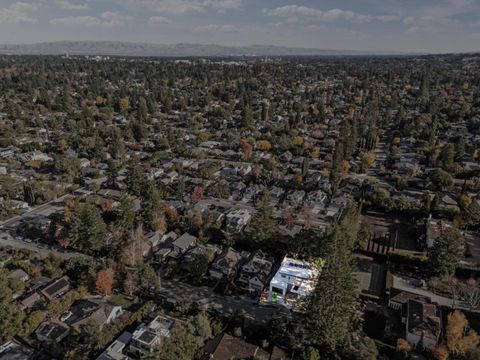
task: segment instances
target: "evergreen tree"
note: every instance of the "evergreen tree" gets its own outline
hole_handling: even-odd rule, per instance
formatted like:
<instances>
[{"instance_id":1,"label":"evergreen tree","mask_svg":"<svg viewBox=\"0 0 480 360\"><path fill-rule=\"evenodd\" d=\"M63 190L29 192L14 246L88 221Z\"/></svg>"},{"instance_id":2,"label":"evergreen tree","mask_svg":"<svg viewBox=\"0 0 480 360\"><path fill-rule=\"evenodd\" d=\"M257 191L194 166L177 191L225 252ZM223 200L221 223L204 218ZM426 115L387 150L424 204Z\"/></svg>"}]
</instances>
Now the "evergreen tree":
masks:
<instances>
[{"instance_id":1,"label":"evergreen tree","mask_svg":"<svg viewBox=\"0 0 480 360\"><path fill-rule=\"evenodd\" d=\"M271 239L274 233L276 222L274 217L273 208L271 201L271 196L266 188L256 202L256 212L251 223L252 232L255 240L260 243L264 243L266 241Z\"/></svg>"},{"instance_id":2,"label":"evergreen tree","mask_svg":"<svg viewBox=\"0 0 480 360\"><path fill-rule=\"evenodd\" d=\"M331 188L332 194L336 194L338 192L341 180L342 174L342 164L344 159L343 156L344 152L343 148L343 144L339 141L337 141L334 155L333 162L330 174L330 178Z\"/></svg>"},{"instance_id":3,"label":"evergreen tree","mask_svg":"<svg viewBox=\"0 0 480 360\"><path fill-rule=\"evenodd\" d=\"M117 223L122 229L127 230L133 230L135 223L135 214L132 202L128 197L125 196L120 199L120 203L116 210L117 219Z\"/></svg>"},{"instance_id":4,"label":"evergreen tree","mask_svg":"<svg viewBox=\"0 0 480 360\"><path fill-rule=\"evenodd\" d=\"M432 273L437 276L446 277L453 275L464 253L464 239L458 230L454 228L449 228L440 237L435 240L434 246L430 254L429 260Z\"/></svg>"},{"instance_id":5,"label":"evergreen tree","mask_svg":"<svg viewBox=\"0 0 480 360\"><path fill-rule=\"evenodd\" d=\"M340 224L334 226L329 237L325 240L322 257L324 261L316 286L306 302L306 313L310 316L307 320L307 328L313 344L320 347L330 354L334 354L345 347L349 342L350 333L352 329L352 321L355 311L355 282L353 277L354 263L352 252L354 242L356 238L358 219L358 209L353 205Z\"/></svg>"},{"instance_id":6,"label":"evergreen tree","mask_svg":"<svg viewBox=\"0 0 480 360\"><path fill-rule=\"evenodd\" d=\"M21 330L21 325L25 314L22 311L18 310L13 302L13 293L8 283L6 270L0 269L0 288L2 289L0 292L0 343L3 343L10 339Z\"/></svg>"},{"instance_id":7,"label":"evergreen tree","mask_svg":"<svg viewBox=\"0 0 480 360\"><path fill-rule=\"evenodd\" d=\"M129 168L126 179L126 183L128 191L133 195L137 196L141 196L143 191L145 191L145 186L147 182L146 174L143 169L140 165L134 165Z\"/></svg>"},{"instance_id":8,"label":"evergreen tree","mask_svg":"<svg viewBox=\"0 0 480 360\"><path fill-rule=\"evenodd\" d=\"M83 251L94 254L99 252L103 245L107 234L105 222L103 220L99 210L96 206L89 204L77 204L72 214L69 235L72 245Z\"/></svg>"}]
</instances>

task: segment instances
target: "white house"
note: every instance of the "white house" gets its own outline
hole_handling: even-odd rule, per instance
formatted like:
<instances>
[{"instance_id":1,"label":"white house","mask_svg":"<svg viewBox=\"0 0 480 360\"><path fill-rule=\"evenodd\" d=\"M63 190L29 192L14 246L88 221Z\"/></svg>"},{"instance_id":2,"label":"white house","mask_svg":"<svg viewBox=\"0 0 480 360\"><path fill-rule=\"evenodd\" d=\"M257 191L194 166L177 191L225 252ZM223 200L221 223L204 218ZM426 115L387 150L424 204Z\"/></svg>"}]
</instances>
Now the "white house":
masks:
<instances>
[{"instance_id":1,"label":"white house","mask_svg":"<svg viewBox=\"0 0 480 360\"><path fill-rule=\"evenodd\" d=\"M250 211L245 209L236 209L229 212L226 216L226 224L227 228L231 229L240 230L245 226L248 224L251 219L252 216Z\"/></svg>"},{"instance_id":2,"label":"white house","mask_svg":"<svg viewBox=\"0 0 480 360\"><path fill-rule=\"evenodd\" d=\"M147 325L143 323L139 325L133 334L129 348L130 352L142 355L152 352L155 347L160 345L163 338L170 336L170 330L176 320L168 317L158 316Z\"/></svg>"},{"instance_id":3,"label":"white house","mask_svg":"<svg viewBox=\"0 0 480 360\"><path fill-rule=\"evenodd\" d=\"M315 266L307 262L286 257L283 261L279 269L273 278L270 283L268 301L284 305L288 308L290 308L295 304L296 300L309 294L313 289L318 275L318 271Z\"/></svg>"}]
</instances>

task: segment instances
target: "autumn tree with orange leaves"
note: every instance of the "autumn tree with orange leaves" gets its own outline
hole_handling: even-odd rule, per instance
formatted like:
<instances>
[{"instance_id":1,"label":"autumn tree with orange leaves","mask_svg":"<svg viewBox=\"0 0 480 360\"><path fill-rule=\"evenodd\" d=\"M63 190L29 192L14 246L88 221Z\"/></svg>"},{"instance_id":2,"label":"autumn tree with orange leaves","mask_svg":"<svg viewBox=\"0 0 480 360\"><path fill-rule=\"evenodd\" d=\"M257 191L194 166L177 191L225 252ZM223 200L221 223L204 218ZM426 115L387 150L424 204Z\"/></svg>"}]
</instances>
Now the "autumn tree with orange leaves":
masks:
<instances>
[{"instance_id":1,"label":"autumn tree with orange leaves","mask_svg":"<svg viewBox=\"0 0 480 360\"><path fill-rule=\"evenodd\" d=\"M113 285L113 278L107 270L103 269L98 272L96 278L96 290L101 294L104 296L108 296L112 293Z\"/></svg>"}]
</instances>

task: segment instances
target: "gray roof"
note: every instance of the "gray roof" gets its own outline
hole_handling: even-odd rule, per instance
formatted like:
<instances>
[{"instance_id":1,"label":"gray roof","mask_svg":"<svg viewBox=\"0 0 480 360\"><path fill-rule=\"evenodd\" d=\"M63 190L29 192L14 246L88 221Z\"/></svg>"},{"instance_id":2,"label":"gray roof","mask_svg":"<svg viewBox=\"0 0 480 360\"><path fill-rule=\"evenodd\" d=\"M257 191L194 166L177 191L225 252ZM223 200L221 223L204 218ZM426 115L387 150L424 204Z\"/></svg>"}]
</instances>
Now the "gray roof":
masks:
<instances>
[{"instance_id":1,"label":"gray roof","mask_svg":"<svg viewBox=\"0 0 480 360\"><path fill-rule=\"evenodd\" d=\"M182 249L187 250L191 245L196 243L196 237L191 235L187 233L185 233L173 242L173 246L178 247Z\"/></svg>"}]
</instances>

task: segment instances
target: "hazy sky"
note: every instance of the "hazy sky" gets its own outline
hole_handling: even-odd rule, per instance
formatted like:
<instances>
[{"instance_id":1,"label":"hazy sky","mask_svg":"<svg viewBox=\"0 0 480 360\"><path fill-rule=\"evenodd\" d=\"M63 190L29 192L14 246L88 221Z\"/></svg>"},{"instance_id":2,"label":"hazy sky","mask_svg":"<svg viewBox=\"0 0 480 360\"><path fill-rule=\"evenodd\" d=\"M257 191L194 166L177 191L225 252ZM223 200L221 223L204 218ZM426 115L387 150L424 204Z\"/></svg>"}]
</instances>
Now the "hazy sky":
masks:
<instances>
[{"instance_id":1,"label":"hazy sky","mask_svg":"<svg viewBox=\"0 0 480 360\"><path fill-rule=\"evenodd\" d=\"M215 43L225 45L250 45L255 44L278 45L332 49L440 52L480 51L480 0L249 0L28 0L22 1L0 0L0 43L31 43L45 41L72 40L111 40L162 43Z\"/></svg>"}]
</instances>

